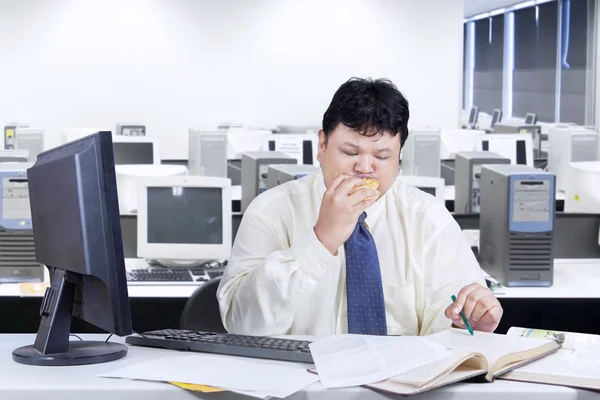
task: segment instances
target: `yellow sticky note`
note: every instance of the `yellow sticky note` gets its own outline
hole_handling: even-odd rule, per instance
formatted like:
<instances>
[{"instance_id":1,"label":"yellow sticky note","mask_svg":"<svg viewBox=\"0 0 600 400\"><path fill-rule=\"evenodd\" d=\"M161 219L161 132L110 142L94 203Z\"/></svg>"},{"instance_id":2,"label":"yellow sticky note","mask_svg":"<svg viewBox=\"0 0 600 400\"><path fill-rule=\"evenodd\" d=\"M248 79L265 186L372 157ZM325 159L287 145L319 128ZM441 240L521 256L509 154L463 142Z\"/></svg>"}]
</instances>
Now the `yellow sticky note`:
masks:
<instances>
[{"instance_id":1,"label":"yellow sticky note","mask_svg":"<svg viewBox=\"0 0 600 400\"><path fill-rule=\"evenodd\" d=\"M12 138L14 134L14 130L12 129L7 129L6 131L6 135L8 138Z\"/></svg>"},{"instance_id":2,"label":"yellow sticky note","mask_svg":"<svg viewBox=\"0 0 600 400\"><path fill-rule=\"evenodd\" d=\"M578 202L580 201L580 198L578 194L575 194L574 196L574 200Z\"/></svg>"},{"instance_id":3,"label":"yellow sticky note","mask_svg":"<svg viewBox=\"0 0 600 400\"><path fill-rule=\"evenodd\" d=\"M186 390L205 393L223 392L226 390L222 389L204 385L193 384L178 382L168 382L171 383L171 384Z\"/></svg>"},{"instance_id":4,"label":"yellow sticky note","mask_svg":"<svg viewBox=\"0 0 600 400\"><path fill-rule=\"evenodd\" d=\"M46 289L50 286L50 282L24 282L19 284L20 288L21 296L34 296L43 295Z\"/></svg>"}]
</instances>

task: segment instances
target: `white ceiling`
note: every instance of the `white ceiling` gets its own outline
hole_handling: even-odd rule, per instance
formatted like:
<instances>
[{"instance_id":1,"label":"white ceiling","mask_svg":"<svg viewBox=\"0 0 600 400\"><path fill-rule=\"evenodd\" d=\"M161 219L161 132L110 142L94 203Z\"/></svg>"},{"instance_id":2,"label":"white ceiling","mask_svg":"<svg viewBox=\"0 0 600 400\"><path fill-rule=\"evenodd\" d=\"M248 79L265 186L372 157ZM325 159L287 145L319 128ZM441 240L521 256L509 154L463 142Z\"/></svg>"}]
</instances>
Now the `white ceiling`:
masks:
<instances>
[{"instance_id":1,"label":"white ceiling","mask_svg":"<svg viewBox=\"0 0 600 400\"><path fill-rule=\"evenodd\" d=\"M486 12L523 2L525 0L464 0L464 16L469 17Z\"/></svg>"}]
</instances>

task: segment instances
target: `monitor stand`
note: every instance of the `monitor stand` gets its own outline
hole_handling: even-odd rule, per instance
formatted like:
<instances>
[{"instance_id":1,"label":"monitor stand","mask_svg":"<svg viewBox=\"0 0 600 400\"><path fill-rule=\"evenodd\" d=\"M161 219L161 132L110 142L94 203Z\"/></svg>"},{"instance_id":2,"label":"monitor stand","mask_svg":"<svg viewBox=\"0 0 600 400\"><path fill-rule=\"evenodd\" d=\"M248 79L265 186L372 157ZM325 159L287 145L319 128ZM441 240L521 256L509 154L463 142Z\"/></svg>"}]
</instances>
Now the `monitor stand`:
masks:
<instances>
[{"instance_id":1,"label":"monitor stand","mask_svg":"<svg viewBox=\"0 0 600 400\"><path fill-rule=\"evenodd\" d=\"M12 355L14 361L24 364L43 366L64 366L93 364L117 360L127 355L127 346L123 344L100 341L69 341L71 321L75 289L76 285L81 281L81 276L61 269L54 269L51 286L46 289L40 310L41 320L34 344L15 349Z\"/></svg>"}]
</instances>

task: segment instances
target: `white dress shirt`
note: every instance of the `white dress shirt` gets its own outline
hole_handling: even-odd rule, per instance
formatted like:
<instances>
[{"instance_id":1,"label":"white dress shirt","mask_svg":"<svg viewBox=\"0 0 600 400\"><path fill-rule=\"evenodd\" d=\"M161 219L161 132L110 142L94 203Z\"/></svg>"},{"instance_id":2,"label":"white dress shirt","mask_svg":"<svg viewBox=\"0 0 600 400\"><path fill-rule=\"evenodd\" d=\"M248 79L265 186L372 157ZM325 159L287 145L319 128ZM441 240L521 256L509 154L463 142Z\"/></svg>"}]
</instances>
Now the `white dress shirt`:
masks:
<instances>
[{"instance_id":1,"label":"white dress shirt","mask_svg":"<svg viewBox=\"0 0 600 400\"><path fill-rule=\"evenodd\" d=\"M255 335L295 334L302 335L323 335L347 332L345 257L344 245L340 247L335 257L318 240L313 230L318 217L322 197L326 189L321 171L290 182L264 192L251 203L244 215L233 246L231 256L217 293L224 326L231 333ZM397 181L387 193L366 210L366 222L377 246L384 293L388 335L425 335L450 327L451 322L444 314L444 310L451 302L450 297L470 283L477 282L485 286L483 274L460 228L443 204L434 197L412 186Z\"/></svg>"}]
</instances>

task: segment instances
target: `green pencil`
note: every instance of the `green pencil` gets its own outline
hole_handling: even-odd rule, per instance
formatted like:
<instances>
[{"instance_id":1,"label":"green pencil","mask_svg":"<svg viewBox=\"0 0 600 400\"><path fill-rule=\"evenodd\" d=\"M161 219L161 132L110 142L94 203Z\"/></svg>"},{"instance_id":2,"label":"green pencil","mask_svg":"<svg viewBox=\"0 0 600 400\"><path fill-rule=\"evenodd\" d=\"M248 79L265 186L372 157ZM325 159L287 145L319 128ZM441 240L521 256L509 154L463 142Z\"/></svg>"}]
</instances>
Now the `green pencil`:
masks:
<instances>
[{"instance_id":1,"label":"green pencil","mask_svg":"<svg viewBox=\"0 0 600 400\"><path fill-rule=\"evenodd\" d=\"M460 315L463 322L465 326L471 335L474 335L474 332L472 328L469 323L469 322L464 313L465 312L461 310ZM451 296L452 302L456 302L456 297L457 296L453 295Z\"/></svg>"}]
</instances>

